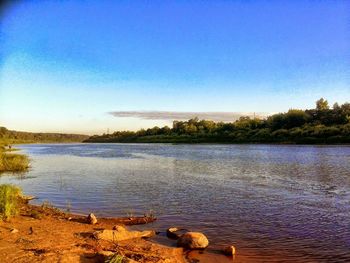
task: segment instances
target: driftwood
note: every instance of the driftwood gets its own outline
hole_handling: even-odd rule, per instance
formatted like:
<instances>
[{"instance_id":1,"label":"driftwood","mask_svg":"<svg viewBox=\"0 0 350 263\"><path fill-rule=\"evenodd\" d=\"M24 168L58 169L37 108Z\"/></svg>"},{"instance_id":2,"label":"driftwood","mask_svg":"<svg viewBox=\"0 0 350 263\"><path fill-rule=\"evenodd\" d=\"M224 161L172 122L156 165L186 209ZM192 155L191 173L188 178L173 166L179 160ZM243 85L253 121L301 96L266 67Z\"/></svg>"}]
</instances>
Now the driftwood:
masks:
<instances>
[{"instance_id":1,"label":"driftwood","mask_svg":"<svg viewBox=\"0 0 350 263\"><path fill-rule=\"evenodd\" d=\"M151 216L142 216L138 217L126 217L106 218L98 218L99 225L105 223L109 224L113 224L118 225L118 224L125 225L136 225L145 224L153 222L157 220L155 217ZM72 216L67 219L70 221L88 224L91 222L87 219L87 217L80 216L76 216Z\"/></svg>"},{"instance_id":2,"label":"driftwood","mask_svg":"<svg viewBox=\"0 0 350 263\"><path fill-rule=\"evenodd\" d=\"M32 200L37 199L37 197L35 196L20 196L20 198L23 202L27 204L28 202Z\"/></svg>"},{"instance_id":3,"label":"driftwood","mask_svg":"<svg viewBox=\"0 0 350 263\"><path fill-rule=\"evenodd\" d=\"M93 236L97 239L101 239L110 241L114 242L118 242L131 239L140 238L151 237L157 234L156 233L156 232L152 230L142 231L129 231L124 228L125 227L119 226L116 230L112 230L106 229L97 231L93 233Z\"/></svg>"},{"instance_id":4,"label":"driftwood","mask_svg":"<svg viewBox=\"0 0 350 263\"><path fill-rule=\"evenodd\" d=\"M152 216L143 216L139 217L127 217L109 218L103 218L99 219L102 221L106 221L111 222L115 224L132 225L146 224L149 223L153 222L157 220L156 217Z\"/></svg>"}]
</instances>

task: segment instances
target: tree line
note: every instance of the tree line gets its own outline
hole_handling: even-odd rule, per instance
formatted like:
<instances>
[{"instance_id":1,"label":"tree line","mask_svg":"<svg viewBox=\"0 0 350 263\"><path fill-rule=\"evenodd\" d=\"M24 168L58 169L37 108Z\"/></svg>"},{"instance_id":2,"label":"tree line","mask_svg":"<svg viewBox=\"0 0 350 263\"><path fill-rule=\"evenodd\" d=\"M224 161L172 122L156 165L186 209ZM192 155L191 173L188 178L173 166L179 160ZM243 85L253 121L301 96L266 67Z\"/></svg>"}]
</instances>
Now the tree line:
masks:
<instances>
[{"instance_id":1,"label":"tree line","mask_svg":"<svg viewBox=\"0 0 350 263\"><path fill-rule=\"evenodd\" d=\"M10 130L4 127L0 127L0 144L24 143L28 143L47 142L47 143L54 142L82 142L90 137L86 135L74 134L48 133L40 133L26 132Z\"/></svg>"},{"instance_id":2,"label":"tree line","mask_svg":"<svg viewBox=\"0 0 350 263\"><path fill-rule=\"evenodd\" d=\"M316 103L316 108L307 110L291 109L288 112L275 114L263 119L259 118L241 117L237 120L229 123L217 122L195 118L185 121L174 121L172 128L167 126L144 129L137 131L117 131L110 134L94 135L83 142L146 142L151 143L155 142L172 143L291 143L306 144L327 143L331 144L336 143L350 143L350 103L345 103L341 105L337 103L330 107L327 100L321 98Z\"/></svg>"}]
</instances>

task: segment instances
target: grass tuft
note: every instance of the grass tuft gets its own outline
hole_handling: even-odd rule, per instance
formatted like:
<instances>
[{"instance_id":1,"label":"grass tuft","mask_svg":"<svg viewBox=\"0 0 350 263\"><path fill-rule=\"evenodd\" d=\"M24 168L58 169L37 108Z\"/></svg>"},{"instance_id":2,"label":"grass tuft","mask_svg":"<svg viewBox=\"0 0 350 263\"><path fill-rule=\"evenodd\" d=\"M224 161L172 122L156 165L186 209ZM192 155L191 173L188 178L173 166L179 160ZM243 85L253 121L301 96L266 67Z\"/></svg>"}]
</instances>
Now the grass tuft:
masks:
<instances>
[{"instance_id":1,"label":"grass tuft","mask_svg":"<svg viewBox=\"0 0 350 263\"><path fill-rule=\"evenodd\" d=\"M17 215L19 210L18 205L18 200L22 193L21 189L18 187L13 185L7 184L2 184L4 185L0 185L0 219L4 220L8 220L11 216Z\"/></svg>"},{"instance_id":2,"label":"grass tuft","mask_svg":"<svg viewBox=\"0 0 350 263\"><path fill-rule=\"evenodd\" d=\"M33 210L32 212L31 210L30 216L35 219L41 219L42 217L41 213L35 210Z\"/></svg>"},{"instance_id":3,"label":"grass tuft","mask_svg":"<svg viewBox=\"0 0 350 263\"><path fill-rule=\"evenodd\" d=\"M27 170L29 166L29 160L27 156L26 155L18 154L14 154L4 153L0 152L0 173L3 172L21 172Z\"/></svg>"},{"instance_id":4,"label":"grass tuft","mask_svg":"<svg viewBox=\"0 0 350 263\"><path fill-rule=\"evenodd\" d=\"M116 254L110 257L106 260L105 259L105 263L125 263L129 262L129 260L123 256L118 254Z\"/></svg>"}]
</instances>

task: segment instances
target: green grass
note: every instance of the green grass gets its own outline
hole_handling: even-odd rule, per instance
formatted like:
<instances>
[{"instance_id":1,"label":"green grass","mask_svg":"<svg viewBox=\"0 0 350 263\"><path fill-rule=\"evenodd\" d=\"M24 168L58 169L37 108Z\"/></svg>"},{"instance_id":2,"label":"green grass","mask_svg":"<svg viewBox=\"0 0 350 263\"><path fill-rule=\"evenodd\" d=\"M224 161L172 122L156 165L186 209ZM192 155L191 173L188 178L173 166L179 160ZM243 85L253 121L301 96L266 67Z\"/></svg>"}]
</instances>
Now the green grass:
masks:
<instances>
[{"instance_id":1,"label":"green grass","mask_svg":"<svg viewBox=\"0 0 350 263\"><path fill-rule=\"evenodd\" d=\"M19 151L19 149L15 148L9 148L4 150L6 151L4 152L8 152Z\"/></svg>"},{"instance_id":2,"label":"green grass","mask_svg":"<svg viewBox=\"0 0 350 263\"><path fill-rule=\"evenodd\" d=\"M21 172L26 170L29 166L29 160L27 156L26 155L18 154L6 153L0 152L0 173L3 172Z\"/></svg>"},{"instance_id":3,"label":"green grass","mask_svg":"<svg viewBox=\"0 0 350 263\"><path fill-rule=\"evenodd\" d=\"M18 205L18 199L22 192L20 188L16 186L8 184L3 184L1 185L0 186L0 219L5 220L7 220L18 213L19 210Z\"/></svg>"},{"instance_id":4,"label":"green grass","mask_svg":"<svg viewBox=\"0 0 350 263\"><path fill-rule=\"evenodd\" d=\"M105 263L127 263L129 260L121 255L117 254L114 255L110 257L106 260L105 259Z\"/></svg>"},{"instance_id":5,"label":"green grass","mask_svg":"<svg viewBox=\"0 0 350 263\"><path fill-rule=\"evenodd\" d=\"M30 216L35 219L41 219L42 217L41 213L35 210L33 210L32 212L31 210Z\"/></svg>"}]
</instances>

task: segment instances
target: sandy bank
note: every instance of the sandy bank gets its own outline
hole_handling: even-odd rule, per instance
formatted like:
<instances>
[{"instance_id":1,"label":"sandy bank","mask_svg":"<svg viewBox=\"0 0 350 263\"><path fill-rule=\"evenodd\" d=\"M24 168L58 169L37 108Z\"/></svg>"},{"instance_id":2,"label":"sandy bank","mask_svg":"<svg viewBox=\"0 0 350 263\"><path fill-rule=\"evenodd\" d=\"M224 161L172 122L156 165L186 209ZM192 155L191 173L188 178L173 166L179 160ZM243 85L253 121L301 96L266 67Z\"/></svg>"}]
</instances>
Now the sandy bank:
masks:
<instances>
[{"instance_id":1,"label":"sandy bank","mask_svg":"<svg viewBox=\"0 0 350 263\"><path fill-rule=\"evenodd\" d=\"M232 258L221 255L205 254L194 252L189 253L180 248L161 245L146 239L136 239L118 242L118 243L102 240L97 240L93 235L94 232L102 229L112 229L116 223L120 224L120 219L99 219L97 225L86 224L85 217L63 213L51 207L46 207L23 204L19 215L13 218L8 222L4 222L0 221L0 254L1 262L105 262L105 257L101 254L112 253L117 253L137 262L232 262Z\"/></svg>"}]
</instances>

